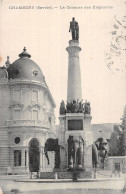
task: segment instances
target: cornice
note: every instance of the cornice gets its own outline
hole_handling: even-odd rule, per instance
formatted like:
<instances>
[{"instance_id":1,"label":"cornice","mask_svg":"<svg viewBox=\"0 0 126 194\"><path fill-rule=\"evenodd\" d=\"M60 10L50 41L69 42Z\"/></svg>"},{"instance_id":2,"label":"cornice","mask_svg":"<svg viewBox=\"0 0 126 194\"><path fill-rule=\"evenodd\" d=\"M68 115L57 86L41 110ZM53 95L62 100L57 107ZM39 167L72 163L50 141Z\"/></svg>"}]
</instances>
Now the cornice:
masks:
<instances>
[{"instance_id":1,"label":"cornice","mask_svg":"<svg viewBox=\"0 0 126 194\"><path fill-rule=\"evenodd\" d=\"M46 83L42 83L38 81L28 80L23 80L15 79L11 79L13 80L9 80L9 82L8 82L10 86L21 84L19 85L25 85L23 84L28 85L33 85L40 86L46 89L48 87L44 84Z\"/></svg>"},{"instance_id":2,"label":"cornice","mask_svg":"<svg viewBox=\"0 0 126 194\"><path fill-rule=\"evenodd\" d=\"M66 113L66 119L71 119L69 118L74 119L81 119L79 118L84 119L84 113Z\"/></svg>"},{"instance_id":3,"label":"cornice","mask_svg":"<svg viewBox=\"0 0 126 194\"><path fill-rule=\"evenodd\" d=\"M8 109L17 108L21 108L21 110L24 106L24 104L18 103L14 102L16 103L14 103L8 107L10 108Z\"/></svg>"},{"instance_id":4,"label":"cornice","mask_svg":"<svg viewBox=\"0 0 126 194\"><path fill-rule=\"evenodd\" d=\"M31 133L32 136L32 133L36 132L34 133L40 133L45 134L49 133L50 129L45 127L37 126L25 126L27 127L21 126L23 127L19 126L11 126L10 128L9 126L7 132L10 133L21 133L19 134L23 133L27 133L27 132Z\"/></svg>"},{"instance_id":5,"label":"cornice","mask_svg":"<svg viewBox=\"0 0 126 194\"><path fill-rule=\"evenodd\" d=\"M45 122L41 120L7 120L5 123L8 128L21 127L21 128L26 127L26 128L30 127L33 128L31 127L35 128L33 127L38 128L36 127L41 128L49 129L49 123L47 122Z\"/></svg>"},{"instance_id":6,"label":"cornice","mask_svg":"<svg viewBox=\"0 0 126 194\"><path fill-rule=\"evenodd\" d=\"M43 107L38 103L31 102L33 103L27 107L31 108L29 109L35 108L39 109L39 110Z\"/></svg>"}]
</instances>

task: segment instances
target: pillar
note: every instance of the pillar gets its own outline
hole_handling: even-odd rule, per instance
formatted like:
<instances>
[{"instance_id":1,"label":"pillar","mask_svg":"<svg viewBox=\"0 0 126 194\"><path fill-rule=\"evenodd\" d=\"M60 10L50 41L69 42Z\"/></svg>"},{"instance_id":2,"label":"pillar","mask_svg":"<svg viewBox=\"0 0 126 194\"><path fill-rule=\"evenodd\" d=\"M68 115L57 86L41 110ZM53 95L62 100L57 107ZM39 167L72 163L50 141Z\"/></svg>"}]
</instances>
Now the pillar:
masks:
<instances>
[{"instance_id":1,"label":"pillar","mask_svg":"<svg viewBox=\"0 0 126 194\"><path fill-rule=\"evenodd\" d=\"M29 170L29 149L27 149L26 152L26 169Z\"/></svg>"},{"instance_id":2,"label":"pillar","mask_svg":"<svg viewBox=\"0 0 126 194\"><path fill-rule=\"evenodd\" d=\"M10 149L10 155L9 160L10 158L9 162L9 166L13 167L14 165L14 151L11 147Z\"/></svg>"},{"instance_id":3,"label":"pillar","mask_svg":"<svg viewBox=\"0 0 126 194\"><path fill-rule=\"evenodd\" d=\"M81 81L80 65L79 58L79 51L81 51L81 48L79 46L79 41L75 40L70 40L69 43L69 47L66 48L66 49L68 52L69 59L68 62L68 77L67 94L67 102L71 102L73 100L77 100L77 98L80 102L82 100L82 96Z\"/></svg>"},{"instance_id":4,"label":"pillar","mask_svg":"<svg viewBox=\"0 0 126 194\"><path fill-rule=\"evenodd\" d=\"M40 147L40 166L39 170L42 171L43 167L43 158L44 148Z\"/></svg>"},{"instance_id":5,"label":"pillar","mask_svg":"<svg viewBox=\"0 0 126 194\"><path fill-rule=\"evenodd\" d=\"M25 150L24 147L21 151L21 167L25 167Z\"/></svg>"}]
</instances>

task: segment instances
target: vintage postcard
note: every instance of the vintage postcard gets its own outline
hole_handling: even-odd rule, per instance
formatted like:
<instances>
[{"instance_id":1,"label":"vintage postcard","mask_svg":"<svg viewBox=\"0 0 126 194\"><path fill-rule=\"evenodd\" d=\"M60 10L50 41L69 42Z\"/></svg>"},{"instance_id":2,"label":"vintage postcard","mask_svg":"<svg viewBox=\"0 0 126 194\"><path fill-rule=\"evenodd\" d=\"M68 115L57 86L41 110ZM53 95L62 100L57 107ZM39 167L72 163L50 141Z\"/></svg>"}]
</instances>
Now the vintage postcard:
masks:
<instances>
[{"instance_id":1,"label":"vintage postcard","mask_svg":"<svg viewBox=\"0 0 126 194\"><path fill-rule=\"evenodd\" d=\"M95 193L100 194L108 193L113 194L124 194L126 190L126 83L126 0L80 0L76 1L48 0L1 0L0 5L0 193L42 193L46 194L57 193L75 194L79 192L85 194L91 194Z\"/></svg>"}]
</instances>

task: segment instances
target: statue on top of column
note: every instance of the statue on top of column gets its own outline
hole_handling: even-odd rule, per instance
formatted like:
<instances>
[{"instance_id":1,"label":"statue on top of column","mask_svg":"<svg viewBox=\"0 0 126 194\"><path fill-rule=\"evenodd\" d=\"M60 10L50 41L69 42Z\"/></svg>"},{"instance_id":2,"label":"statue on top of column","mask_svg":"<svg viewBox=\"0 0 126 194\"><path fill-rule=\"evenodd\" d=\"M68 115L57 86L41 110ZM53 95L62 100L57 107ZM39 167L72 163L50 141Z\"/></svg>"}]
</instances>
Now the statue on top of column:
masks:
<instances>
[{"instance_id":1,"label":"statue on top of column","mask_svg":"<svg viewBox=\"0 0 126 194\"><path fill-rule=\"evenodd\" d=\"M74 17L73 17L71 22L70 23L69 33L71 31L72 36L72 40L79 40L79 27L78 22L76 22Z\"/></svg>"}]
</instances>

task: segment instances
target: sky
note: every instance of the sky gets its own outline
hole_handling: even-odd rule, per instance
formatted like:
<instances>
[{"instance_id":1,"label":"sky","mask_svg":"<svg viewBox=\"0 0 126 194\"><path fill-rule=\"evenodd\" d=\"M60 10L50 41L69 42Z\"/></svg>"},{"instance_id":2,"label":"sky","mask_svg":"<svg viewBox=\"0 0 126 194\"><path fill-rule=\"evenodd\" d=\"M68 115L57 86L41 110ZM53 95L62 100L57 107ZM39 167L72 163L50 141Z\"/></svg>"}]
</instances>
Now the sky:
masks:
<instances>
[{"instance_id":1,"label":"sky","mask_svg":"<svg viewBox=\"0 0 126 194\"><path fill-rule=\"evenodd\" d=\"M68 62L68 54L66 50L72 35L69 32L69 24L73 16L79 24L79 44L81 48L80 57L81 76L82 86L82 95L85 102L86 98L91 104L92 123L115 123L120 122L126 102L126 71L124 67L125 60L124 49L121 49L122 42L120 46L121 55L111 55L114 62L118 67L118 70L111 70L108 65L108 57L106 60L106 54L110 53L111 44L115 36L111 32L116 28L112 27L117 23L114 18L123 18L125 14L125 7L126 5L124 0L91 0L87 1L83 0L73 1L68 0L68 1L45 0L41 1L30 0L3 0L0 7L0 54L1 58L0 62L0 66L5 65L6 57L10 55L10 61L11 63L18 59L18 56L22 51L25 45L27 52L31 54L31 59L39 65L45 77L48 86L56 104L55 114L56 118L56 123L58 124L58 120L60 103L62 100L66 101L67 95L67 84ZM14 6L34 6L34 9L14 9ZM114 8L93 9L93 6L110 6ZM83 7L82 9L73 9L73 6ZM35 9L38 7L45 7L42 9ZM51 7L53 9L47 9L47 7ZM119 70L123 67L123 72ZM92 7L90 9L84 7Z\"/></svg>"}]
</instances>

